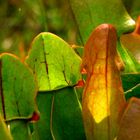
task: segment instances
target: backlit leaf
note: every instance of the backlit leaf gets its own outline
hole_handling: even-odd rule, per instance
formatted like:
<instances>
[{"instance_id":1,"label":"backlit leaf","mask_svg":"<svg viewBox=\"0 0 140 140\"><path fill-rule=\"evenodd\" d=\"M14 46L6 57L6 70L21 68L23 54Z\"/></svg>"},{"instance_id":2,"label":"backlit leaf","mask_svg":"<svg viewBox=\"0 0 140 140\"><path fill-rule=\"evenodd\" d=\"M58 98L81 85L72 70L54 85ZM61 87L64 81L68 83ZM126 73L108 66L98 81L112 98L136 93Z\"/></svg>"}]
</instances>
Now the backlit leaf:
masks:
<instances>
[{"instance_id":1,"label":"backlit leaf","mask_svg":"<svg viewBox=\"0 0 140 140\"><path fill-rule=\"evenodd\" d=\"M64 41L60 38L53 34L49 33L40 33L34 40L32 44L32 47L30 51L26 61L28 64L33 70L37 77L37 79L39 87L39 91L47 91L60 89L68 86L72 86L76 84L80 78L81 77L79 69L81 61L80 57L76 54L72 48Z\"/></svg>"},{"instance_id":2,"label":"backlit leaf","mask_svg":"<svg viewBox=\"0 0 140 140\"><path fill-rule=\"evenodd\" d=\"M122 112L123 114L123 109L126 103L125 98L123 92L120 76L121 61L117 53L117 36L115 28L111 25L107 24L103 24L99 26L98 26L92 33L87 42L84 48L84 55L82 63L83 68L85 68L87 72L87 77L84 89L82 104L83 108L82 109L85 129L87 140L94 140L92 139L101 140L114 140L117 136L119 128L119 122Z\"/></svg>"}]
</instances>

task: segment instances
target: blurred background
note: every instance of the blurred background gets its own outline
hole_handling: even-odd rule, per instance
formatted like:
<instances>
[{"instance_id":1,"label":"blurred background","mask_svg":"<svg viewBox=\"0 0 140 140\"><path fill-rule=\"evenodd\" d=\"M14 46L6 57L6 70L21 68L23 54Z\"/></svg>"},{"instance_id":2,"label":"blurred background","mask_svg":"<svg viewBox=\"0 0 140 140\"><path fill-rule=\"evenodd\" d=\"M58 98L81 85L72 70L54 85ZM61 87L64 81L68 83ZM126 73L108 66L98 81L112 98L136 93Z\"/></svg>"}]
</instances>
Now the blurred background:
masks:
<instances>
[{"instance_id":1,"label":"blurred background","mask_svg":"<svg viewBox=\"0 0 140 140\"><path fill-rule=\"evenodd\" d=\"M48 31L53 33L59 36L71 44L75 43L76 39L76 30L70 9L66 1L64 0L12 0L0 0L0 53L5 52L10 52L17 55L22 58L24 58L25 57L33 39L33 38L41 32L45 32Z\"/></svg>"},{"instance_id":2,"label":"blurred background","mask_svg":"<svg viewBox=\"0 0 140 140\"><path fill-rule=\"evenodd\" d=\"M21 58L25 57L33 39L33 38L41 32L47 32L45 31L51 32L59 36L69 43L70 44L74 44L77 42L77 38L78 32L69 6L67 0L0 0L0 53L5 52L10 52L17 55ZM140 1L138 0L122 0L127 10L132 17L136 20L138 16L140 13ZM139 43L140 41L138 41L138 45ZM127 43L125 44L129 44L131 43Z\"/></svg>"}]
</instances>

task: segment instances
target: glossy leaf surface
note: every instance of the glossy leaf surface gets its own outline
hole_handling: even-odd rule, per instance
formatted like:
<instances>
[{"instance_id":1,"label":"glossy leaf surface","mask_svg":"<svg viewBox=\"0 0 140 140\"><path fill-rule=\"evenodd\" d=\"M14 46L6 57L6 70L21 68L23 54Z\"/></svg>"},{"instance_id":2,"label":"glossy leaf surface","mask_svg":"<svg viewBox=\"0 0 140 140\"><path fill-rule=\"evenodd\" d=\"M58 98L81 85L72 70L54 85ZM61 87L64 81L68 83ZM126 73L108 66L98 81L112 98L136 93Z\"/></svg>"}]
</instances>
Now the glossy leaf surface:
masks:
<instances>
[{"instance_id":1,"label":"glossy leaf surface","mask_svg":"<svg viewBox=\"0 0 140 140\"><path fill-rule=\"evenodd\" d=\"M140 1L138 0L122 0L129 14L135 19L140 15Z\"/></svg>"},{"instance_id":2,"label":"glossy leaf surface","mask_svg":"<svg viewBox=\"0 0 140 140\"><path fill-rule=\"evenodd\" d=\"M119 36L123 33L129 32L133 30L135 25L135 23L132 19L128 14L126 10L123 5L122 1L120 0L80 0L69 0L78 28L79 28L80 34L82 41L83 45L86 42L93 29L94 29L99 25L105 23L113 24L116 28Z\"/></svg>"}]
</instances>

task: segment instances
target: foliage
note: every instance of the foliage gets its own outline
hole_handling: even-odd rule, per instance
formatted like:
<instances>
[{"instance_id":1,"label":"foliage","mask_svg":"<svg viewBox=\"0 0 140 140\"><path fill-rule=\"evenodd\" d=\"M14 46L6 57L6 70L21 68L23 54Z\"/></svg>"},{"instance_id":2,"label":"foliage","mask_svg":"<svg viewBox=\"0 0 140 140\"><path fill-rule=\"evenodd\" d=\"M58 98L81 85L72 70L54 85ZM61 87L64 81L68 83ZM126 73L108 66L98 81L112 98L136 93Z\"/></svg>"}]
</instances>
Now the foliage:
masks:
<instances>
[{"instance_id":1,"label":"foliage","mask_svg":"<svg viewBox=\"0 0 140 140\"><path fill-rule=\"evenodd\" d=\"M39 88L39 92L37 98L37 103L41 113L42 117L38 123L34 125L35 129L34 135L37 135L40 140L44 138L47 139L56 139L60 140L65 139L71 139L75 140L84 138L84 131L82 122L81 111L81 106L78 100L76 92L73 86L77 84L79 79L81 79L80 68L81 59L67 43L60 38L50 33L42 33L36 37L32 44L32 47L26 60L27 64L31 67L36 75L37 80Z\"/></svg>"},{"instance_id":2,"label":"foliage","mask_svg":"<svg viewBox=\"0 0 140 140\"><path fill-rule=\"evenodd\" d=\"M7 140L13 140L13 139L10 133L9 132L7 127L2 117L0 115L0 130L1 134L0 135L0 139L1 139L4 140L2 139Z\"/></svg>"},{"instance_id":3,"label":"foliage","mask_svg":"<svg viewBox=\"0 0 140 140\"><path fill-rule=\"evenodd\" d=\"M83 54L83 45L85 45L92 31L99 25L103 23L108 23L113 24L117 31L117 48L119 55L123 61L125 69L121 74L122 83L124 90L124 94L129 104L127 107L123 116L119 133L118 140L124 140L125 138L128 140L137 140L137 135L139 138L139 114L136 112L139 112L140 82L140 57L139 44L140 40L139 27L139 23L137 19L137 25L135 30L135 22L140 13L140 2L137 0L132 1L128 0L108 0L104 1L100 0L86 0L77 1L79 0L58 1L54 0L50 1L40 0L31 1L25 0L9 0L5 1L0 1L0 23L1 27L0 38L0 49L1 53L0 58L0 137L1 140L51 140L85 140L86 138L83 125L82 116L82 107L81 102L83 89L82 78L86 80L86 76L82 76L80 72L81 58ZM132 128L136 128L134 134L132 131L131 137L128 136ZM18 55L17 56L4 52L8 52ZM128 128L129 121L126 120L131 120L131 123ZM32 44L29 43L34 38ZM71 46L68 44L78 44ZM68 41L66 42L62 39L63 38ZM134 96L138 98L130 98ZM126 33L131 32L133 33L126 34Z\"/></svg>"}]
</instances>

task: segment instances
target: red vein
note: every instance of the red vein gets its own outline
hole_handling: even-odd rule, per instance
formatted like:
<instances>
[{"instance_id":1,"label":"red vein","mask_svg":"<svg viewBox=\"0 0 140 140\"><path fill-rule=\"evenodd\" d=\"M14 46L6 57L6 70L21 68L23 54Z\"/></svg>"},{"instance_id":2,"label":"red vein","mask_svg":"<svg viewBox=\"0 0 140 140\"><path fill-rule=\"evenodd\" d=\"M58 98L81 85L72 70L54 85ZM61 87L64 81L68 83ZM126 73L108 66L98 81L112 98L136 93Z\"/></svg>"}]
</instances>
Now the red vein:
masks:
<instances>
[{"instance_id":1,"label":"red vein","mask_svg":"<svg viewBox=\"0 0 140 140\"><path fill-rule=\"evenodd\" d=\"M110 41L109 36L110 28L109 28L107 33L107 37L106 48L106 56L105 60L106 58L105 64L106 62L105 67L105 78L106 92L107 106L107 112L108 110L109 105L108 102L109 104L108 93L108 60L109 62L108 58L109 48L109 43ZM108 140L110 140L110 120L108 116L107 120L108 126Z\"/></svg>"}]
</instances>

